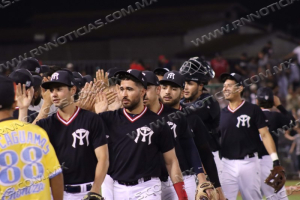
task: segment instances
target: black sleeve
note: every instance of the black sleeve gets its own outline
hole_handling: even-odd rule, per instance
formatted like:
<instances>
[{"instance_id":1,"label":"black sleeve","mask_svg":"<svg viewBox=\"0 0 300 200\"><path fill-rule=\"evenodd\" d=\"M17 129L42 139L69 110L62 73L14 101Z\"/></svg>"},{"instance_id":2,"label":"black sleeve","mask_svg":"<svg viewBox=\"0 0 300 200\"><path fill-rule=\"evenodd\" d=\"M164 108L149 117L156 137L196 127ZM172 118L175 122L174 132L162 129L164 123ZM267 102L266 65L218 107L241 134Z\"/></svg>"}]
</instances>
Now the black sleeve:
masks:
<instances>
[{"instance_id":1,"label":"black sleeve","mask_svg":"<svg viewBox=\"0 0 300 200\"><path fill-rule=\"evenodd\" d=\"M159 149L161 153L164 153L173 149L174 147L174 139L173 134L171 130L167 124L163 126L162 127L158 135L157 134L158 139L158 143Z\"/></svg>"},{"instance_id":2,"label":"black sleeve","mask_svg":"<svg viewBox=\"0 0 300 200\"><path fill-rule=\"evenodd\" d=\"M262 110L258 106L254 105L254 122L258 130L259 129L267 126L266 117Z\"/></svg>"},{"instance_id":3,"label":"black sleeve","mask_svg":"<svg viewBox=\"0 0 300 200\"><path fill-rule=\"evenodd\" d=\"M90 132L92 144L94 148L95 149L103 145L107 144L106 135L107 131L108 133L106 126L100 117L96 115L94 115L91 121L91 127L93 127L91 130L91 134Z\"/></svg>"},{"instance_id":4,"label":"black sleeve","mask_svg":"<svg viewBox=\"0 0 300 200\"><path fill-rule=\"evenodd\" d=\"M280 106L277 106L277 109L286 117L290 120L292 120L293 124L295 121L295 119L292 114L285 109L282 105L278 105Z\"/></svg>"},{"instance_id":5,"label":"black sleeve","mask_svg":"<svg viewBox=\"0 0 300 200\"><path fill-rule=\"evenodd\" d=\"M211 182L213 183L216 188L221 186L220 185L220 181L218 175L217 168L215 162L214 157L207 141L205 137L205 131L207 135L208 134L209 134L205 126L198 116L192 115L188 118L191 127L195 135L194 140L199 154L203 165L209 177Z\"/></svg>"},{"instance_id":6,"label":"black sleeve","mask_svg":"<svg viewBox=\"0 0 300 200\"><path fill-rule=\"evenodd\" d=\"M40 120L36 122L36 126L37 125L44 129L47 133L49 136L49 125L48 121L49 123L49 118L44 118L46 119L40 119Z\"/></svg>"},{"instance_id":7,"label":"black sleeve","mask_svg":"<svg viewBox=\"0 0 300 200\"><path fill-rule=\"evenodd\" d=\"M195 144L193 138L183 138L179 140L179 143L185 155L185 159L186 158L189 165L193 167L193 170L196 174L197 175L200 173L204 173L202 166L202 162L201 161L200 156L197 149Z\"/></svg>"}]
</instances>

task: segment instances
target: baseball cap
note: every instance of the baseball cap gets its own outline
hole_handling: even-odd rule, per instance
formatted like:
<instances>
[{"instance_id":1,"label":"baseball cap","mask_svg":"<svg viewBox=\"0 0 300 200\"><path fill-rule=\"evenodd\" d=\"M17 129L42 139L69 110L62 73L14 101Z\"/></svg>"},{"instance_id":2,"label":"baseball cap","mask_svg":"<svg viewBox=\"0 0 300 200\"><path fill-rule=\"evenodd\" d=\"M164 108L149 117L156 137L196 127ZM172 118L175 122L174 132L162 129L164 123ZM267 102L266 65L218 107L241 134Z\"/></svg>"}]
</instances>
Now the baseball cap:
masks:
<instances>
[{"instance_id":1,"label":"baseball cap","mask_svg":"<svg viewBox=\"0 0 300 200\"><path fill-rule=\"evenodd\" d=\"M131 76L135 78L143 85L146 90L147 88L147 80L145 76L143 75L141 71L133 69L130 69L126 71L119 71L115 73L115 76L118 76L120 80L121 78L122 80L122 75L125 75L126 74Z\"/></svg>"},{"instance_id":2,"label":"baseball cap","mask_svg":"<svg viewBox=\"0 0 300 200\"><path fill-rule=\"evenodd\" d=\"M85 82L82 75L81 74L81 73L75 71L73 72L72 73L74 77L76 86L80 88L82 88L84 86Z\"/></svg>"},{"instance_id":3,"label":"baseball cap","mask_svg":"<svg viewBox=\"0 0 300 200\"><path fill-rule=\"evenodd\" d=\"M270 102L274 101L273 93L271 89L267 87L262 87L264 88L259 88L257 92L257 98L258 100L267 101L272 101Z\"/></svg>"},{"instance_id":4,"label":"baseball cap","mask_svg":"<svg viewBox=\"0 0 300 200\"><path fill-rule=\"evenodd\" d=\"M47 72L47 67L43 66L45 67L42 68L37 59L31 57L26 59L25 59L18 63L17 68L18 69L26 69L32 72L39 73L43 73ZM48 70L49 72L49 68L48 66Z\"/></svg>"},{"instance_id":5,"label":"baseball cap","mask_svg":"<svg viewBox=\"0 0 300 200\"><path fill-rule=\"evenodd\" d=\"M49 89L51 85L51 84L56 83L60 83L65 85L71 87L75 85L75 80L73 75L71 71L67 70L59 70L52 74L51 79L51 80L42 84L42 87L46 89Z\"/></svg>"},{"instance_id":6,"label":"baseball cap","mask_svg":"<svg viewBox=\"0 0 300 200\"><path fill-rule=\"evenodd\" d=\"M34 81L33 84L34 87L40 87L42 83L42 77L38 75L34 75L32 76Z\"/></svg>"},{"instance_id":7,"label":"baseball cap","mask_svg":"<svg viewBox=\"0 0 300 200\"><path fill-rule=\"evenodd\" d=\"M111 68L107 70L108 76L108 78L110 78L114 77L117 72L121 71L125 71L125 70L120 68L114 67L115 68Z\"/></svg>"},{"instance_id":8,"label":"baseball cap","mask_svg":"<svg viewBox=\"0 0 300 200\"><path fill-rule=\"evenodd\" d=\"M182 88L186 87L185 86L185 77L182 75L177 71L170 71L166 73L163 78L160 82L160 84L169 83L173 83L177 85Z\"/></svg>"},{"instance_id":9,"label":"baseball cap","mask_svg":"<svg viewBox=\"0 0 300 200\"><path fill-rule=\"evenodd\" d=\"M24 83L26 87L26 89L27 89L33 86L34 82L34 80L32 74L26 69L18 69L14 71L8 76L17 84L19 84L19 83L23 85Z\"/></svg>"},{"instance_id":10,"label":"baseball cap","mask_svg":"<svg viewBox=\"0 0 300 200\"><path fill-rule=\"evenodd\" d=\"M163 75L168 72L171 71L167 68L157 68L153 70L154 73L158 75Z\"/></svg>"},{"instance_id":11,"label":"baseball cap","mask_svg":"<svg viewBox=\"0 0 300 200\"><path fill-rule=\"evenodd\" d=\"M83 75L84 84L88 82L88 83L92 81L93 81L93 79L91 75L85 75L84 77Z\"/></svg>"},{"instance_id":12,"label":"baseball cap","mask_svg":"<svg viewBox=\"0 0 300 200\"><path fill-rule=\"evenodd\" d=\"M143 71L142 74L146 77L147 81L147 85L153 85L158 86L160 85L159 81L157 77L154 73L155 72L149 71Z\"/></svg>"},{"instance_id":13,"label":"baseball cap","mask_svg":"<svg viewBox=\"0 0 300 200\"><path fill-rule=\"evenodd\" d=\"M12 105L12 104L15 100L15 88L16 86L14 82L11 78L1 75L0 76L0 95L2 98L0 98L0 109L8 106ZM4 96L6 98L3 98Z\"/></svg>"},{"instance_id":14,"label":"baseball cap","mask_svg":"<svg viewBox=\"0 0 300 200\"><path fill-rule=\"evenodd\" d=\"M242 85L243 86L244 86L244 82L243 82L244 80L242 76L236 73L229 73L231 74L227 73L223 73L222 75L221 73L220 79L222 83L223 81L223 84L226 80L230 78L236 81L236 83L238 83Z\"/></svg>"},{"instance_id":15,"label":"baseball cap","mask_svg":"<svg viewBox=\"0 0 300 200\"><path fill-rule=\"evenodd\" d=\"M198 73L190 74L187 73L183 75L185 77L185 81L193 81L199 83L203 83L205 86L207 83L206 76L202 74ZM204 86L203 89L204 91L208 91L207 90Z\"/></svg>"},{"instance_id":16,"label":"baseball cap","mask_svg":"<svg viewBox=\"0 0 300 200\"><path fill-rule=\"evenodd\" d=\"M45 73L50 71L50 67L47 65L41 65L41 72L39 73Z\"/></svg>"}]
</instances>

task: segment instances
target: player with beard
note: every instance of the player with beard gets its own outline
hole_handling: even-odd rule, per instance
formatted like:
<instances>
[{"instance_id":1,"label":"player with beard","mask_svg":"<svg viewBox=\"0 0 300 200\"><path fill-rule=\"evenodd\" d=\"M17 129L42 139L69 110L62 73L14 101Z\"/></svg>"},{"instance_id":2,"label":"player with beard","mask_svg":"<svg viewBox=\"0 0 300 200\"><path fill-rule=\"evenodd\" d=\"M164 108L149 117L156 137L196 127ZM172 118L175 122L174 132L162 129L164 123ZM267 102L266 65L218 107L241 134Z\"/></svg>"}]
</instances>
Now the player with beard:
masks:
<instances>
[{"instance_id":1,"label":"player with beard","mask_svg":"<svg viewBox=\"0 0 300 200\"><path fill-rule=\"evenodd\" d=\"M194 140L202 161L204 167L210 179L210 180L218 191L220 200L225 200L225 199L220 183L216 166L212 153L204 135L209 133L208 132L204 124L200 118L196 115L194 113L190 113L190 108L189 111L185 110L184 113L188 113L187 118L189 125L193 131L194 135ZM184 108L180 104L180 100L183 96L183 92L185 81L185 77L176 71L170 71L165 74L163 78L160 82L161 84L161 88L160 97L162 98L163 104L171 107L178 110L182 110Z\"/></svg>"},{"instance_id":2,"label":"player with beard","mask_svg":"<svg viewBox=\"0 0 300 200\"><path fill-rule=\"evenodd\" d=\"M109 130L108 135L110 164L109 175L114 179L113 198L123 200L136 200L142 198L146 200L161 200L161 182L159 178L161 176L160 159L161 154L163 154L165 164L169 175L171 179L179 200L187 200L187 195L185 189L182 175L174 149L173 138L170 128L166 125L156 127L152 126L148 127L150 123L155 122L159 117L143 105L143 100L146 93L147 83L146 79L140 71L131 69L126 72L117 72L116 75L120 80L120 94L122 101L123 108L113 111L103 112L100 115L107 125ZM95 109L97 113L107 106L107 102L103 100L100 93L95 105Z\"/></svg>"},{"instance_id":3,"label":"player with beard","mask_svg":"<svg viewBox=\"0 0 300 200\"><path fill-rule=\"evenodd\" d=\"M218 102L214 99L213 95L209 94L204 86L214 77L214 72L207 62L202 59L197 57L191 58L182 65L180 69L180 73L185 76L184 98L181 103L182 105L191 106L191 105L197 107L194 113L198 115L202 120L210 134L205 135L207 140L214 155L215 162L217 166L219 177L222 170L222 163L219 156L220 143L219 145L220 136L218 132L218 129L220 117L220 107Z\"/></svg>"},{"instance_id":4,"label":"player with beard","mask_svg":"<svg viewBox=\"0 0 300 200\"><path fill-rule=\"evenodd\" d=\"M174 118L167 123L173 132L174 139L175 143L175 151L179 162L180 168L183 173L184 180L185 184L185 189L188 195L188 199L194 199L195 197L196 185L194 173L196 174L200 184L206 181L205 175L202 166L201 160L194 142L192 134L188 125L186 117L182 116L182 117L176 119ZM168 119L168 115L176 112L177 110L168 106L166 106L159 102L160 93L161 87L159 81L157 77L153 72L149 71L144 71L143 73L147 80L147 90L146 95L144 99L144 104L152 111L164 119L162 120ZM163 160L161 163L162 167L162 173L161 177L162 185L162 199L167 200L171 200L176 199L176 193L174 188L170 187L171 182Z\"/></svg>"}]
</instances>

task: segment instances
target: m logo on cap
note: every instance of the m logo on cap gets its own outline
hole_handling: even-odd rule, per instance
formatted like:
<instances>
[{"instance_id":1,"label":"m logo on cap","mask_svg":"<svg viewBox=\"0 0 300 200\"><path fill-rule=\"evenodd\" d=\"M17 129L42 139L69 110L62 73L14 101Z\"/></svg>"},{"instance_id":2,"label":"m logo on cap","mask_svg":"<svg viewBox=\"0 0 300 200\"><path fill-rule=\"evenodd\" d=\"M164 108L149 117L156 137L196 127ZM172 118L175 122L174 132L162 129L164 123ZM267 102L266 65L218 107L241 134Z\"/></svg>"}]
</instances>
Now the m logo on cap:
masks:
<instances>
[{"instance_id":1,"label":"m logo on cap","mask_svg":"<svg viewBox=\"0 0 300 200\"><path fill-rule=\"evenodd\" d=\"M54 73L51 77L51 81L54 80L58 80L59 73Z\"/></svg>"},{"instance_id":2,"label":"m logo on cap","mask_svg":"<svg viewBox=\"0 0 300 200\"><path fill-rule=\"evenodd\" d=\"M32 81L26 81L25 86L28 87L30 86L31 82Z\"/></svg>"},{"instance_id":3,"label":"m logo on cap","mask_svg":"<svg viewBox=\"0 0 300 200\"><path fill-rule=\"evenodd\" d=\"M127 72L129 73L133 70L131 69L127 70Z\"/></svg>"},{"instance_id":4,"label":"m logo on cap","mask_svg":"<svg viewBox=\"0 0 300 200\"><path fill-rule=\"evenodd\" d=\"M265 100L267 100L269 99L269 96L265 95L264 99L265 97Z\"/></svg>"},{"instance_id":5,"label":"m logo on cap","mask_svg":"<svg viewBox=\"0 0 300 200\"><path fill-rule=\"evenodd\" d=\"M174 79L175 75L174 73L169 73L167 77L167 79L172 79L170 78Z\"/></svg>"}]
</instances>

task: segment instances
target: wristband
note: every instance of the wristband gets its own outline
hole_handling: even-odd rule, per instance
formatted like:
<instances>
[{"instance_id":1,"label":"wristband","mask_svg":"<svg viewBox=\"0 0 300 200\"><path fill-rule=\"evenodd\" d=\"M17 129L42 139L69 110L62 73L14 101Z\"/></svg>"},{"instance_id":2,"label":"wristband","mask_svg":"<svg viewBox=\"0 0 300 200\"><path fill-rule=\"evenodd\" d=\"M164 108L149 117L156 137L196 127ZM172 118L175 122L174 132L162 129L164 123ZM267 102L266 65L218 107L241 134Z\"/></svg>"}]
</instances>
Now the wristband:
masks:
<instances>
[{"instance_id":1,"label":"wristband","mask_svg":"<svg viewBox=\"0 0 300 200\"><path fill-rule=\"evenodd\" d=\"M279 160L277 153L271 153L270 156L272 160L272 161Z\"/></svg>"},{"instance_id":2,"label":"wristband","mask_svg":"<svg viewBox=\"0 0 300 200\"><path fill-rule=\"evenodd\" d=\"M280 164L279 160L275 160L274 162L273 160L273 167L278 166L280 166Z\"/></svg>"},{"instance_id":3,"label":"wristband","mask_svg":"<svg viewBox=\"0 0 300 200\"><path fill-rule=\"evenodd\" d=\"M184 187L185 187L184 184L184 182L179 182L173 185L173 186L177 194L179 200L188 200L187 194Z\"/></svg>"}]
</instances>

